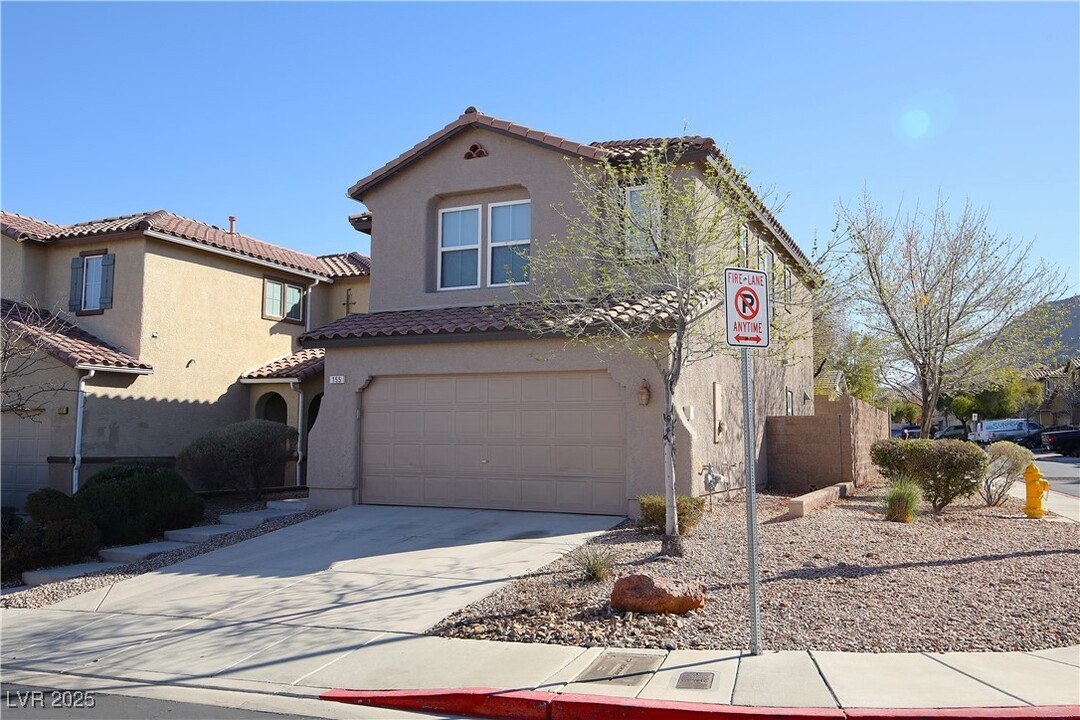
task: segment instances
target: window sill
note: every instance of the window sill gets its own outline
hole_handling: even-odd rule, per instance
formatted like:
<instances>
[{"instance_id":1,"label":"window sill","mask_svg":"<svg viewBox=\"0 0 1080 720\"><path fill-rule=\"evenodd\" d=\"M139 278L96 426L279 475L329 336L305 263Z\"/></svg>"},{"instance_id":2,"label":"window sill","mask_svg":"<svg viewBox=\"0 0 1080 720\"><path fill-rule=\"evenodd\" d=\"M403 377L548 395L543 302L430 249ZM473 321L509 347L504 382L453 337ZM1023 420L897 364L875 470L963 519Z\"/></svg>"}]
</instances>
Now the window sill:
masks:
<instances>
[{"instance_id":1,"label":"window sill","mask_svg":"<svg viewBox=\"0 0 1080 720\"><path fill-rule=\"evenodd\" d=\"M75 312L75 315L79 317L86 316L103 315L105 311L104 307L99 309L85 310L80 310Z\"/></svg>"},{"instance_id":2,"label":"window sill","mask_svg":"<svg viewBox=\"0 0 1080 720\"><path fill-rule=\"evenodd\" d=\"M305 324L303 320L297 320L279 317L275 317L271 316L263 315L262 318L264 320L275 322L290 324L301 326Z\"/></svg>"}]
</instances>

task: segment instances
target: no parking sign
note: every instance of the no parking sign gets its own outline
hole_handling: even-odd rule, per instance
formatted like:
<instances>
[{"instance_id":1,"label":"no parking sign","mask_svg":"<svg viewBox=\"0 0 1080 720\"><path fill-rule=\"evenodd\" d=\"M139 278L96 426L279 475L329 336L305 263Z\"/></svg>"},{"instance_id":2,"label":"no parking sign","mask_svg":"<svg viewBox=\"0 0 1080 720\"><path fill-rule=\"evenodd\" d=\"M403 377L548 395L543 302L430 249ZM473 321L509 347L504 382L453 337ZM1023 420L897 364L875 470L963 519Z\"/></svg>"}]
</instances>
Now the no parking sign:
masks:
<instances>
[{"instance_id":1,"label":"no parking sign","mask_svg":"<svg viewBox=\"0 0 1080 720\"><path fill-rule=\"evenodd\" d=\"M726 338L729 345L739 347L768 347L770 343L769 328L769 313L768 278L766 272L736 267L727 267L724 272L725 277L726 311Z\"/></svg>"}]
</instances>

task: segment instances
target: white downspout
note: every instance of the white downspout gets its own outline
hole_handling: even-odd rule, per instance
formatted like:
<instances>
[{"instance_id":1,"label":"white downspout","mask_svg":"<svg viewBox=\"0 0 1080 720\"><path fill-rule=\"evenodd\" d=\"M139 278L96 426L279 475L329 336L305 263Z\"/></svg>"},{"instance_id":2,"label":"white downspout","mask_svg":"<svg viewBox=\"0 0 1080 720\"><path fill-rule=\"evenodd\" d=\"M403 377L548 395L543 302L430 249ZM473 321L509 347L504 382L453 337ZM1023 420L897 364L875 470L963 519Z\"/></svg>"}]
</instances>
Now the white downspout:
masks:
<instances>
[{"instance_id":1,"label":"white downspout","mask_svg":"<svg viewBox=\"0 0 1080 720\"><path fill-rule=\"evenodd\" d=\"M320 280L316 279L308 288L308 294L306 306L305 328L305 332L311 332L311 305L312 307L314 293L313 292L315 287L320 284Z\"/></svg>"},{"instance_id":2,"label":"white downspout","mask_svg":"<svg viewBox=\"0 0 1080 720\"><path fill-rule=\"evenodd\" d=\"M91 369L80 378L77 395L76 422L74 449L74 465L72 475L72 496L78 491L79 483L79 476L82 459L82 452L81 447L83 430L86 381L93 378L96 373L96 369Z\"/></svg>"},{"instance_id":3,"label":"white downspout","mask_svg":"<svg viewBox=\"0 0 1080 720\"><path fill-rule=\"evenodd\" d=\"M296 484L299 488L302 483L302 464L304 460L306 447L304 425L305 395L300 385L300 380L290 380L290 386L298 395L298 436L297 451L296 474Z\"/></svg>"}]
</instances>

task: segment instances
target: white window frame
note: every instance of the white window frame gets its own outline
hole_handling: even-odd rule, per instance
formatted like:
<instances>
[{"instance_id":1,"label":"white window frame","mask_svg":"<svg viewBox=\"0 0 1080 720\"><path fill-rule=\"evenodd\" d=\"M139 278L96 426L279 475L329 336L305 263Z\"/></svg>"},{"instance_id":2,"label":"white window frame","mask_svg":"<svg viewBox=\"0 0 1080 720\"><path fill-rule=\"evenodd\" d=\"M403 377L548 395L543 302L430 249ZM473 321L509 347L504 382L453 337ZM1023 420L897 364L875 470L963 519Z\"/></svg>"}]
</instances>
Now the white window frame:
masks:
<instances>
[{"instance_id":1,"label":"white window frame","mask_svg":"<svg viewBox=\"0 0 1080 720\"><path fill-rule=\"evenodd\" d=\"M493 210L497 207L527 204L531 205L531 199L518 200L489 203L487 215L487 272L485 276L488 287L503 287L527 285L529 280L510 283L492 283L492 275L494 268L493 260L494 248L499 247L512 247L522 245L529 245L530 254L531 258L531 245L532 215L530 206L530 230L528 239L518 241L496 242L492 240L493 222ZM440 218L440 233L441 231L441 216ZM441 254L441 240L440 242L440 256Z\"/></svg>"},{"instance_id":2,"label":"white window frame","mask_svg":"<svg viewBox=\"0 0 1080 720\"><path fill-rule=\"evenodd\" d=\"M631 227L627 227L624 232L624 248L627 257L642 258L657 257L659 254L659 245L658 238L653 237L649 238L650 244L647 248L632 250L630 241ZM630 193L636 191L643 191L643 195L650 187L646 184L627 187L624 190L624 201L626 206L627 214L630 215ZM656 206L650 212L657 215L661 212L658 200Z\"/></svg>"},{"instance_id":3,"label":"white window frame","mask_svg":"<svg viewBox=\"0 0 1080 720\"><path fill-rule=\"evenodd\" d=\"M788 386L785 390L785 412L786 416L794 416L794 397L793 390Z\"/></svg>"},{"instance_id":4,"label":"white window frame","mask_svg":"<svg viewBox=\"0 0 1080 720\"><path fill-rule=\"evenodd\" d=\"M292 323L303 324L305 315L305 305L307 301L305 285L288 281L278 277L264 276L262 296L263 319ZM289 318L286 313L286 305L288 301L288 287L298 289L300 293L299 318ZM281 286L280 306L273 313L267 306L266 288L269 283L275 283Z\"/></svg>"},{"instance_id":5,"label":"white window frame","mask_svg":"<svg viewBox=\"0 0 1080 720\"><path fill-rule=\"evenodd\" d=\"M791 306L793 300L793 281L791 268L785 265L784 272L784 295L785 309L787 313L792 313Z\"/></svg>"},{"instance_id":6,"label":"white window frame","mask_svg":"<svg viewBox=\"0 0 1080 720\"><path fill-rule=\"evenodd\" d=\"M740 244L739 249L740 257L738 262L745 267L749 267L749 252L750 244L749 239L750 235L750 231L748 223L743 223L740 228Z\"/></svg>"},{"instance_id":7,"label":"white window frame","mask_svg":"<svg viewBox=\"0 0 1080 720\"><path fill-rule=\"evenodd\" d=\"M482 221L483 217L482 210L482 205L471 205L439 209L438 214L437 247L437 269L436 284L437 292L477 289L482 287L481 282L484 275L481 260L482 256L481 241L483 234ZM475 249L477 258L477 284L466 286L443 287L441 273L443 253ZM462 245L444 249L442 245L442 218L445 213L463 211L472 210L477 211L477 236L475 245Z\"/></svg>"},{"instance_id":8,"label":"white window frame","mask_svg":"<svg viewBox=\"0 0 1080 720\"><path fill-rule=\"evenodd\" d=\"M104 259L106 252L83 256L82 281L82 296L80 304L81 311L93 311L102 310L101 295L102 287L104 279ZM88 271L92 260L96 260L98 268L97 296L94 300L94 307L89 307L87 303L89 283L88 282Z\"/></svg>"}]
</instances>

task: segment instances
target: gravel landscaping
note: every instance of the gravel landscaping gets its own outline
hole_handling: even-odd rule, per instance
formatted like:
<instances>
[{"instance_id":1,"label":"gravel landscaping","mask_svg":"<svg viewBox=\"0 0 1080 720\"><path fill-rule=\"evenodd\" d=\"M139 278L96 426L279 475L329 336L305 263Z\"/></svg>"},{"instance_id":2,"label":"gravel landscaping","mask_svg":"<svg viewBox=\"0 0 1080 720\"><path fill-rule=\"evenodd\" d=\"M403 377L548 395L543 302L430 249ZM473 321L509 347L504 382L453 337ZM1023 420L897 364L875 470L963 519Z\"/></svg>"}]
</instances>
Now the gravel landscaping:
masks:
<instances>
[{"instance_id":1,"label":"gravel landscaping","mask_svg":"<svg viewBox=\"0 0 1080 720\"><path fill-rule=\"evenodd\" d=\"M214 537L207 541L185 548L167 552L147 559L92 574L55 583L51 583L12 593L0 597L0 607L19 608L39 608L149 572L322 515L328 510L302 512L266 521L255 528L239 528L234 532ZM262 509L266 503L258 503L251 508L242 503L222 502L208 502L203 524L211 524L222 512L238 512L254 509Z\"/></svg>"},{"instance_id":2,"label":"gravel landscaping","mask_svg":"<svg viewBox=\"0 0 1080 720\"><path fill-rule=\"evenodd\" d=\"M1003 506L986 509L978 498L959 501L936 516L926 506L913 524L885 522L880 511L881 486L863 488L858 496L802 518L785 520L787 497L759 494L763 645L766 650L817 650L882 652L1031 650L1080 644L1080 615L1076 611L1076 580L1080 565L1080 524L1050 516L1038 521L1024 518L1020 501L1009 498ZM614 574L606 581L587 583L565 557L454 614L429 632L450 637L575 645L681 649L741 649L749 646L745 513L742 493L732 493L730 502L717 502L699 527L686 538L686 558L658 558L659 536L642 534L629 521L592 541L618 553ZM707 586L707 605L684 616L627 614L611 610L608 600L616 577L638 572L700 580Z\"/></svg>"}]
</instances>

